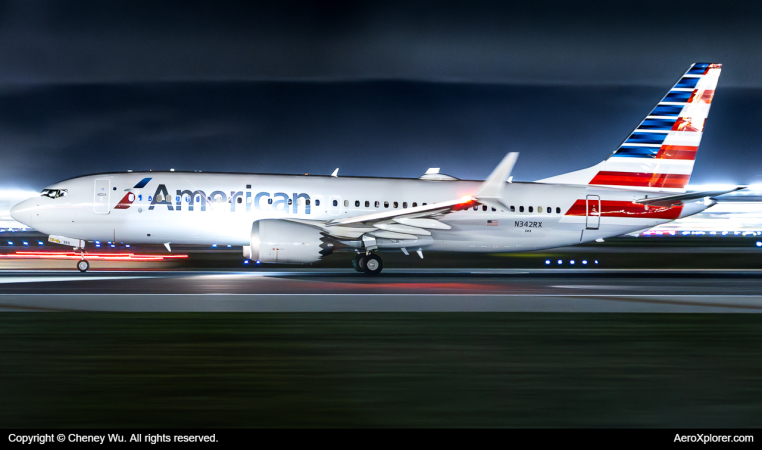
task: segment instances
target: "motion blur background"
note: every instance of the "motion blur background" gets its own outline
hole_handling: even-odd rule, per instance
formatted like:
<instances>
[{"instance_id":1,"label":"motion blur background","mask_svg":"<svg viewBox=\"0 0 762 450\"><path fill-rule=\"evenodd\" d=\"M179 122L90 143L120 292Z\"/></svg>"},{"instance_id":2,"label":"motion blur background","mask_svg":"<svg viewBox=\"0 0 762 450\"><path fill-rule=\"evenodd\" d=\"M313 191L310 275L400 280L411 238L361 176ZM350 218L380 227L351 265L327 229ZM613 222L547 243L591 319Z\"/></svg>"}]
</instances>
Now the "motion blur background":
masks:
<instances>
[{"instance_id":1,"label":"motion blur background","mask_svg":"<svg viewBox=\"0 0 762 450\"><path fill-rule=\"evenodd\" d=\"M72 269L71 259L13 258L20 251L64 252L8 217L10 207L52 183L84 174L133 170L241 171L259 173L328 174L338 167L342 176L419 177L429 166L463 179L484 179L507 151L521 152L513 179L530 181L593 165L608 156L693 61L724 64L691 181L692 188L747 184L751 189L725 196L705 213L649 231L585 246L523 254L475 256L449 255L389 255L386 265L403 268L480 267L595 269L762 269L762 177L757 150L762 109L762 3L749 1L671 3L543 0L531 2L186 1L0 0L0 294L9 292L21 270ZM306 314L120 313L35 314L8 312L0 314L0 427L200 426L646 426L757 427L762 414L761 323L757 314L337 313ZM215 248L173 247L188 259L164 260L166 249L103 241L93 253L157 255L157 261L93 261L93 269L258 270L241 259L241 250L220 242ZM346 259L322 262L324 269L349 267ZM49 282L42 289L66 292L65 283Z\"/></svg>"}]
</instances>

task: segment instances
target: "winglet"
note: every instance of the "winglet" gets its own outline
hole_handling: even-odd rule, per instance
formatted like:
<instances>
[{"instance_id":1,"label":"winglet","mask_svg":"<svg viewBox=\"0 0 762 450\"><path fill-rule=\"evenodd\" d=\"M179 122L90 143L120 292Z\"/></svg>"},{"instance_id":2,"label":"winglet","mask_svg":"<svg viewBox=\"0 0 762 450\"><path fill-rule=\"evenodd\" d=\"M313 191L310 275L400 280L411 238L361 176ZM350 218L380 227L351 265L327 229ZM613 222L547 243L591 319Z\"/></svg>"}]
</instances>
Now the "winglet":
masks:
<instances>
[{"instance_id":1,"label":"winglet","mask_svg":"<svg viewBox=\"0 0 762 450\"><path fill-rule=\"evenodd\" d=\"M336 168L332 174L331 173L331 177L337 177L338 175L339 168Z\"/></svg>"},{"instance_id":2,"label":"winglet","mask_svg":"<svg viewBox=\"0 0 762 450\"><path fill-rule=\"evenodd\" d=\"M165 244L164 242L164 245L169 252L171 252L170 242L166 242Z\"/></svg>"},{"instance_id":3,"label":"winglet","mask_svg":"<svg viewBox=\"0 0 762 450\"><path fill-rule=\"evenodd\" d=\"M517 152L509 152L486 180L481 185L474 196L478 200L483 199L499 201L502 197L502 193L508 179L519 155Z\"/></svg>"}]
</instances>

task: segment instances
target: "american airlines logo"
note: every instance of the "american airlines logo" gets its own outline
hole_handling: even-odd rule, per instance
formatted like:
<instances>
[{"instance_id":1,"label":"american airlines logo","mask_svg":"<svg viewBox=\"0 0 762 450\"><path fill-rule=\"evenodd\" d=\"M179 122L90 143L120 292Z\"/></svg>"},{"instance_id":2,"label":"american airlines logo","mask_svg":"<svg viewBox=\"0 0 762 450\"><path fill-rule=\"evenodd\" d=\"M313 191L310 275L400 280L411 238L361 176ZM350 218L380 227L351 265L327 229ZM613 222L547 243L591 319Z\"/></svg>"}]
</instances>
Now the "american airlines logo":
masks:
<instances>
[{"instance_id":1,"label":"american airlines logo","mask_svg":"<svg viewBox=\"0 0 762 450\"><path fill-rule=\"evenodd\" d=\"M175 190L174 200L165 184L158 184L154 194L146 199L151 202L147 210L153 210L157 207L166 207L170 211L180 211L185 207L189 211L199 210L204 211L211 210L218 211L229 208L229 212L244 211L250 211L253 205L255 210L266 210L281 211L287 213L299 213L299 207L302 207L305 214L310 214L311 210L310 196L305 193L295 193L291 195L281 192L272 193L268 192L262 192L256 193L240 191L227 191L216 190L209 193L202 190L180 189ZM142 195L137 195L129 191L115 207L115 209L128 209L137 200L142 202ZM139 189L145 186L151 178L146 178L139 183L132 189Z\"/></svg>"}]
</instances>

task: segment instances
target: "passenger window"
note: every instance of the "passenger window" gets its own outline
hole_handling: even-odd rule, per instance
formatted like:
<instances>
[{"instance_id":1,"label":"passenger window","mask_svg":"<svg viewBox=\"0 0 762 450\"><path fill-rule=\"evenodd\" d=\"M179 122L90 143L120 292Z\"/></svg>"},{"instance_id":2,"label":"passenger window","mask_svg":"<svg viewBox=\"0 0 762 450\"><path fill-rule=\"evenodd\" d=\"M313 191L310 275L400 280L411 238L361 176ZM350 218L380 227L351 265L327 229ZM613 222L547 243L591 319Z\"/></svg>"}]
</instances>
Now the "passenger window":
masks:
<instances>
[{"instance_id":1,"label":"passenger window","mask_svg":"<svg viewBox=\"0 0 762 450\"><path fill-rule=\"evenodd\" d=\"M413 202L412 205L413 208L417 207L417 203L415 202Z\"/></svg>"},{"instance_id":2,"label":"passenger window","mask_svg":"<svg viewBox=\"0 0 762 450\"><path fill-rule=\"evenodd\" d=\"M487 211L488 210L488 206L486 205L482 205L482 209L483 211Z\"/></svg>"},{"instance_id":3,"label":"passenger window","mask_svg":"<svg viewBox=\"0 0 762 450\"><path fill-rule=\"evenodd\" d=\"M271 205L272 203L273 205L273 200L272 198L268 198L267 203Z\"/></svg>"},{"instance_id":4,"label":"passenger window","mask_svg":"<svg viewBox=\"0 0 762 450\"><path fill-rule=\"evenodd\" d=\"M560 207L556 207L556 213L559 214L561 213L561 211Z\"/></svg>"},{"instance_id":5,"label":"passenger window","mask_svg":"<svg viewBox=\"0 0 762 450\"><path fill-rule=\"evenodd\" d=\"M515 212L515 206L511 205L510 208L510 212Z\"/></svg>"},{"instance_id":6,"label":"passenger window","mask_svg":"<svg viewBox=\"0 0 762 450\"><path fill-rule=\"evenodd\" d=\"M195 200L197 203L200 202L200 197L198 196L196 196ZM142 195L140 195L138 196L141 201L142 199Z\"/></svg>"},{"instance_id":7,"label":"passenger window","mask_svg":"<svg viewBox=\"0 0 762 450\"><path fill-rule=\"evenodd\" d=\"M403 202L403 208L407 208L408 205L407 202Z\"/></svg>"},{"instance_id":8,"label":"passenger window","mask_svg":"<svg viewBox=\"0 0 762 450\"><path fill-rule=\"evenodd\" d=\"M305 202L306 206L310 206L311 202L311 200L310 199L306 199Z\"/></svg>"},{"instance_id":9,"label":"passenger window","mask_svg":"<svg viewBox=\"0 0 762 450\"><path fill-rule=\"evenodd\" d=\"M320 206L320 200L318 199L316 199L315 204L316 206Z\"/></svg>"},{"instance_id":10,"label":"passenger window","mask_svg":"<svg viewBox=\"0 0 762 450\"><path fill-rule=\"evenodd\" d=\"M288 201L288 205L292 205L292 199L289 199Z\"/></svg>"},{"instance_id":11,"label":"passenger window","mask_svg":"<svg viewBox=\"0 0 762 450\"><path fill-rule=\"evenodd\" d=\"M370 202L369 201L365 201L365 206L367 209L370 205Z\"/></svg>"},{"instance_id":12,"label":"passenger window","mask_svg":"<svg viewBox=\"0 0 762 450\"><path fill-rule=\"evenodd\" d=\"M355 207L360 207L360 202L361 201L357 200L355 202Z\"/></svg>"},{"instance_id":13,"label":"passenger window","mask_svg":"<svg viewBox=\"0 0 762 450\"><path fill-rule=\"evenodd\" d=\"M552 209L551 207L547 207L547 212L548 214L552 213Z\"/></svg>"},{"instance_id":14,"label":"passenger window","mask_svg":"<svg viewBox=\"0 0 762 450\"><path fill-rule=\"evenodd\" d=\"M492 211L496 211L496 207L495 209L493 206Z\"/></svg>"},{"instance_id":15,"label":"passenger window","mask_svg":"<svg viewBox=\"0 0 762 450\"><path fill-rule=\"evenodd\" d=\"M344 200L344 207L348 207L349 205L349 204L348 200Z\"/></svg>"},{"instance_id":16,"label":"passenger window","mask_svg":"<svg viewBox=\"0 0 762 450\"><path fill-rule=\"evenodd\" d=\"M333 205L334 207L338 206L338 202L337 200L333 200Z\"/></svg>"},{"instance_id":17,"label":"passenger window","mask_svg":"<svg viewBox=\"0 0 762 450\"><path fill-rule=\"evenodd\" d=\"M247 189L250 189L251 187L250 183L249 185L248 183L246 186Z\"/></svg>"},{"instance_id":18,"label":"passenger window","mask_svg":"<svg viewBox=\"0 0 762 450\"><path fill-rule=\"evenodd\" d=\"M138 200L141 201L142 201L142 194L140 195L138 195Z\"/></svg>"},{"instance_id":19,"label":"passenger window","mask_svg":"<svg viewBox=\"0 0 762 450\"><path fill-rule=\"evenodd\" d=\"M384 207L387 208L389 207L389 202L387 201L384 202Z\"/></svg>"},{"instance_id":20,"label":"passenger window","mask_svg":"<svg viewBox=\"0 0 762 450\"><path fill-rule=\"evenodd\" d=\"M523 212L522 213L524 212L524 207L522 206L519 207L519 212Z\"/></svg>"},{"instance_id":21,"label":"passenger window","mask_svg":"<svg viewBox=\"0 0 762 450\"><path fill-rule=\"evenodd\" d=\"M241 204L243 199L241 199L243 198L239 196L237 199L237 203Z\"/></svg>"},{"instance_id":22,"label":"passenger window","mask_svg":"<svg viewBox=\"0 0 762 450\"><path fill-rule=\"evenodd\" d=\"M152 200L152 196L149 195L148 197L148 201L151 202Z\"/></svg>"},{"instance_id":23,"label":"passenger window","mask_svg":"<svg viewBox=\"0 0 762 450\"><path fill-rule=\"evenodd\" d=\"M300 197L295 201L297 201L297 205L303 205L303 203L304 199Z\"/></svg>"},{"instance_id":24,"label":"passenger window","mask_svg":"<svg viewBox=\"0 0 762 450\"><path fill-rule=\"evenodd\" d=\"M399 205L398 202L393 202L393 206L394 208L398 208Z\"/></svg>"},{"instance_id":25,"label":"passenger window","mask_svg":"<svg viewBox=\"0 0 762 450\"><path fill-rule=\"evenodd\" d=\"M156 196L156 201L158 202L162 202L163 200L163 198L161 194L160 194Z\"/></svg>"},{"instance_id":26,"label":"passenger window","mask_svg":"<svg viewBox=\"0 0 762 450\"><path fill-rule=\"evenodd\" d=\"M537 212L540 213L544 212L543 211L543 207L539 206L537 208Z\"/></svg>"},{"instance_id":27,"label":"passenger window","mask_svg":"<svg viewBox=\"0 0 762 450\"><path fill-rule=\"evenodd\" d=\"M422 206L426 206L428 204L426 203L422 203Z\"/></svg>"},{"instance_id":28,"label":"passenger window","mask_svg":"<svg viewBox=\"0 0 762 450\"><path fill-rule=\"evenodd\" d=\"M528 207L528 212L531 213L533 212L533 207L531 206Z\"/></svg>"},{"instance_id":29,"label":"passenger window","mask_svg":"<svg viewBox=\"0 0 762 450\"><path fill-rule=\"evenodd\" d=\"M475 211L478 211L478 205L477 205L473 207L474 212Z\"/></svg>"}]
</instances>

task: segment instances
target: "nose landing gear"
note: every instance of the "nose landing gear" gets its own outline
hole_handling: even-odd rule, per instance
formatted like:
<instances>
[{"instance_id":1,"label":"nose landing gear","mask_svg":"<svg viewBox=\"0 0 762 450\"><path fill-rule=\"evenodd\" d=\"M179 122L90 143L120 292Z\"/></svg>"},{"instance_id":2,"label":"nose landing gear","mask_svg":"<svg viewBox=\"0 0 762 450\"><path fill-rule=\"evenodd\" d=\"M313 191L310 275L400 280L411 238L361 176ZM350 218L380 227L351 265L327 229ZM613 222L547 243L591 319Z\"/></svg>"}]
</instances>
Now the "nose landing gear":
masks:
<instances>
[{"instance_id":1,"label":"nose landing gear","mask_svg":"<svg viewBox=\"0 0 762 450\"><path fill-rule=\"evenodd\" d=\"M377 255L372 253L370 254L359 254L353 259L352 264L356 271L372 275L378 275L383 269L383 264L382 259Z\"/></svg>"}]
</instances>

